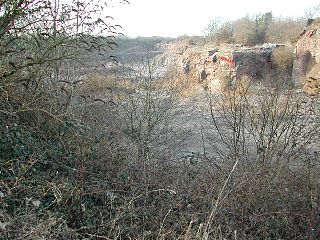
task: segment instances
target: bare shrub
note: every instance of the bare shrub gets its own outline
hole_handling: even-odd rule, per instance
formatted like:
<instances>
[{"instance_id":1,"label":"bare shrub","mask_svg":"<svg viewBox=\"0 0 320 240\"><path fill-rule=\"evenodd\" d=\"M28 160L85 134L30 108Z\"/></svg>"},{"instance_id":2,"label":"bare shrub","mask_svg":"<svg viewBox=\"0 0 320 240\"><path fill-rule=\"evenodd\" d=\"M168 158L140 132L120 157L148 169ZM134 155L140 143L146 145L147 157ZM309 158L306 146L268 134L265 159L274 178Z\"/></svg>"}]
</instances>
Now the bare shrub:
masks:
<instances>
[{"instance_id":1,"label":"bare shrub","mask_svg":"<svg viewBox=\"0 0 320 240\"><path fill-rule=\"evenodd\" d=\"M173 158L183 144L183 141L175 141L186 137L183 132L177 132L173 131L173 124L176 124L175 119L180 113L177 107L178 93L174 83L171 85L167 82L160 81L154 82L149 79L147 79L135 84L135 91L127 96L127 100L121 103L120 104L120 109L119 116L122 121L123 125L119 126L129 138L130 142L137 147L138 154L137 159L150 158L159 158L163 160Z\"/></svg>"},{"instance_id":2,"label":"bare shrub","mask_svg":"<svg viewBox=\"0 0 320 240\"><path fill-rule=\"evenodd\" d=\"M319 127L317 116L310 117L306 111L303 98L298 97L291 91L264 87L259 94L254 94L249 91L243 95L236 94L236 90L229 92L221 97L219 108L215 108L213 103L217 103L216 99L210 99L212 121L215 128L211 137L212 145L220 165L230 167L225 173L225 183L221 189L223 201L213 207L214 217L212 228L222 227L222 232L230 237L237 231L238 239L253 239L257 236L291 238L298 235L302 237L307 236L314 237L315 233L310 225L318 224L318 220L314 220L315 207L311 210L307 207L315 201L308 197L318 186L313 185L309 190L304 187L310 179L314 179L314 175L309 175L310 166L316 173L319 169L311 167L315 162L310 165L310 159L313 155L312 151ZM289 233L282 229L291 229L292 224L300 227L299 231Z\"/></svg>"},{"instance_id":3,"label":"bare shrub","mask_svg":"<svg viewBox=\"0 0 320 240\"><path fill-rule=\"evenodd\" d=\"M247 75L243 75L240 80L236 82L236 89L239 95L243 96L246 95L253 81L252 77Z\"/></svg>"},{"instance_id":4,"label":"bare shrub","mask_svg":"<svg viewBox=\"0 0 320 240\"><path fill-rule=\"evenodd\" d=\"M201 136L204 144L208 137L214 151L210 152L205 149L203 154L190 153L187 157L179 155L185 140L189 135L183 125L188 121L187 117L177 120L185 106L178 106L181 90L192 91L178 81L158 81L153 78L151 62L136 80L114 82L113 78L96 75L84 80L79 87L76 70L81 68L75 63L83 52L78 46L86 46L89 53L101 43L99 38L92 38L87 35L97 25L86 24L90 31L78 37L70 36L60 39L64 34L53 34L49 24L44 32L18 32L32 24L25 14L37 14L33 11L5 11L2 7L10 7L13 2L5 1L0 7L7 21L1 22L0 37L1 50L0 93L0 239L223 239L227 238L242 239L316 239L319 235L319 188L318 147L319 114L316 106L307 104L289 89L285 91L280 88L263 88L256 94L247 86L250 79L244 78L226 93L218 95L217 100L211 97L209 103L212 125L206 129L201 127ZM77 94L86 94L91 97L85 102L69 101ZM69 53L67 45L73 47L76 42L78 51ZM49 18L39 26L56 22ZM79 10L70 8L72 12L79 16ZM89 42L85 36L96 43L90 47ZM24 33L28 33L30 38L21 39ZM73 19L67 29L74 29ZM16 45L25 47L16 52ZM18 19L19 25L10 23ZM84 7L77 0L78 8ZM43 3L43 1L34 1L30 3Z\"/></svg>"},{"instance_id":5,"label":"bare shrub","mask_svg":"<svg viewBox=\"0 0 320 240\"><path fill-rule=\"evenodd\" d=\"M232 22L224 22L221 26L217 31L215 35L216 42L219 43L233 43L234 41L233 36L234 38L234 31L235 31L234 27L234 23Z\"/></svg>"}]
</instances>

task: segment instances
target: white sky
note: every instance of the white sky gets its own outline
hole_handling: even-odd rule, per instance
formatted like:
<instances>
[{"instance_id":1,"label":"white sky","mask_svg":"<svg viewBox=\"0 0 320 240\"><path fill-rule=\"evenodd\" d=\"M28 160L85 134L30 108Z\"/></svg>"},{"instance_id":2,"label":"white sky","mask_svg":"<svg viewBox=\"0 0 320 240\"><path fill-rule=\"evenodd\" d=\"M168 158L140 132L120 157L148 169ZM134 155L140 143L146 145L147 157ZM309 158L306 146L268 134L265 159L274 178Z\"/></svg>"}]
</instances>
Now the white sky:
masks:
<instances>
[{"instance_id":1,"label":"white sky","mask_svg":"<svg viewBox=\"0 0 320 240\"><path fill-rule=\"evenodd\" d=\"M114 17L116 23L122 25L122 33L130 37L141 36L158 36L177 37L185 34L190 35L202 35L205 28L213 17L222 17L227 20L235 20L248 14L250 15L272 11L273 16L290 16L295 17L304 16L305 10L310 7L320 4L319 0L227 0L135 0L130 0L130 5L123 4L117 5L113 8L109 9L110 15Z\"/></svg>"}]
</instances>

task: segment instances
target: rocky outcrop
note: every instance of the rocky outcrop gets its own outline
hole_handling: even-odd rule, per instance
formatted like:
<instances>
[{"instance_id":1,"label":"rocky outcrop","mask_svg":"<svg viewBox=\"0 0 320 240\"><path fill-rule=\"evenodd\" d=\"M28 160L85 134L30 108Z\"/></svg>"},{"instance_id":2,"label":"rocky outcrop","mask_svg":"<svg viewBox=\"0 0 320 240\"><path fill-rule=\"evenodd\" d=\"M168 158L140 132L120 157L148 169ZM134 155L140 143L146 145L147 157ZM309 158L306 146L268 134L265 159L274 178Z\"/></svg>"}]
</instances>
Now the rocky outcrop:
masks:
<instances>
[{"instance_id":1,"label":"rocky outcrop","mask_svg":"<svg viewBox=\"0 0 320 240\"><path fill-rule=\"evenodd\" d=\"M242 77L246 75L251 77L255 79L263 79L266 72L270 71L271 69L271 64L272 48L245 48L241 49L241 48L235 51L233 55L234 60L237 68L236 75L237 79L241 79Z\"/></svg>"},{"instance_id":2,"label":"rocky outcrop","mask_svg":"<svg viewBox=\"0 0 320 240\"><path fill-rule=\"evenodd\" d=\"M168 71L174 70L180 79L192 80L197 83L201 83L210 88L211 91L224 91L226 87L236 83L237 80L241 81L242 78L249 77L255 80L263 79L273 71L274 65L272 65L272 52L284 45L270 44L265 44L261 46L251 47L228 45L222 45L218 47L213 45L197 46L191 45L187 45L183 42L174 42L168 43L161 48L165 51L154 59L157 76L161 77L165 76Z\"/></svg>"},{"instance_id":3,"label":"rocky outcrop","mask_svg":"<svg viewBox=\"0 0 320 240\"><path fill-rule=\"evenodd\" d=\"M303 90L307 93L311 95L318 95L320 92L320 64L315 64L317 65L314 65L310 72L308 72L305 78L304 87L303 85Z\"/></svg>"},{"instance_id":4,"label":"rocky outcrop","mask_svg":"<svg viewBox=\"0 0 320 240\"><path fill-rule=\"evenodd\" d=\"M293 70L293 78L297 87L303 86L305 84L304 80L310 80L306 75L311 68L315 64L320 63L320 18L315 19L310 19L307 24L305 28L300 35L296 45L295 56L295 60Z\"/></svg>"}]
</instances>

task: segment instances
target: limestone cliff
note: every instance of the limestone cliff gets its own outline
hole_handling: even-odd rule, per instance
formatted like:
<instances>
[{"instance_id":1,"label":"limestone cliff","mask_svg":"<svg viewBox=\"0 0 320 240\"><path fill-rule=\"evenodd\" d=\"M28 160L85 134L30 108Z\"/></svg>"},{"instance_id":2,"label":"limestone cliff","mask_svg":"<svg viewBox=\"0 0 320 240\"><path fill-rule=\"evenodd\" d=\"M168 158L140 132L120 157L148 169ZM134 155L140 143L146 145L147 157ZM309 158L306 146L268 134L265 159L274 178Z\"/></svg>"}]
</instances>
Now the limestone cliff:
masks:
<instances>
[{"instance_id":1,"label":"limestone cliff","mask_svg":"<svg viewBox=\"0 0 320 240\"><path fill-rule=\"evenodd\" d=\"M274 50L285 46L274 44L265 44L261 46L250 47L230 45L227 44L218 46L206 44L201 46L190 44L187 42L179 42L175 41L162 45L163 53L155 57L154 62L158 69L157 75L163 76L169 71L175 70L176 74L182 79L191 80L198 83L202 83L212 91L223 91L227 86L231 86L244 77L248 77L254 80L261 80L268 74L276 70L272 62L272 54Z\"/></svg>"}]
</instances>

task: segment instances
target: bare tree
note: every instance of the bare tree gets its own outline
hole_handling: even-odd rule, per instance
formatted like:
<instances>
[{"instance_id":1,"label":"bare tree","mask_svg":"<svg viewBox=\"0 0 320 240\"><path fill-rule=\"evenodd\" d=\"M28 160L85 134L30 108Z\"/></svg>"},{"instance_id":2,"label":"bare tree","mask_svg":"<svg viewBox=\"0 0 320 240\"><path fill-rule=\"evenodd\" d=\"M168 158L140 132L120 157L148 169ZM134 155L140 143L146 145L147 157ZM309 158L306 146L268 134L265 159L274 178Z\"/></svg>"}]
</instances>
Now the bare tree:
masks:
<instances>
[{"instance_id":1,"label":"bare tree","mask_svg":"<svg viewBox=\"0 0 320 240\"><path fill-rule=\"evenodd\" d=\"M216 39L216 34L221 27L221 26L223 23L223 21L221 17L216 17L211 20L210 21L208 25L204 30L204 33L207 38L211 41L215 41Z\"/></svg>"},{"instance_id":2,"label":"bare tree","mask_svg":"<svg viewBox=\"0 0 320 240\"><path fill-rule=\"evenodd\" d=\"M319 16L320 12L320 4L318 4L313 6L312 6L306 9L305 12L305 17L308 19L312 19L318 16Z\"/></svg>"}]
</instances>

